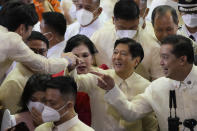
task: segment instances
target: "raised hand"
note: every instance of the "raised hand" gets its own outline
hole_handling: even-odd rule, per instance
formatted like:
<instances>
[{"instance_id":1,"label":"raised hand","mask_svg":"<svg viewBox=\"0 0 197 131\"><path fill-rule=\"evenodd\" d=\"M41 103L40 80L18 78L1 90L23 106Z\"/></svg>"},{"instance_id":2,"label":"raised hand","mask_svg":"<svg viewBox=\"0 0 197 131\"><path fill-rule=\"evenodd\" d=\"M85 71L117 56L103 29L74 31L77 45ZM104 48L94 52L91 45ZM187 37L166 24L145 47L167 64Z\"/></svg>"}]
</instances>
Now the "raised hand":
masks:
<instances>
[{"instance_id":1,"label":"raised hand","mask_svg":"<svg viewBox=\"0 0 197 131\"><path fill-rule=\"evenodd\" d=\"M36 108L32 107L31 115L33 120L34 124L37 126L41 125L43 123L42 116L41 111L40 113L37 109L36 111Z\"/></svg>"},{"instance_id":2,"label":"raised hand","mask_svg":"<svg viewBox=\"0 0 197 131\"><path fill-rule=\"evenodd\" d=\"M98 81L97 85L101 88L105 90L111 90L113 87L114 89L115 83L112 77L108 75L103 74L96 72L89 72L91 73L98 76Z\"/></svg>"},{"instance_id":3,"label":"raised hand","mask_svg":"<svg viewBox=\"0 0 197 131\"><path fill-rule=\"evenodd\" d=\"M62 57L67 59L69 63L68 68L69 70L73 70L82 60L75 55L71 52L67 52L69 53L64 53L63 52Z\"/></svg>"}]
</instances>

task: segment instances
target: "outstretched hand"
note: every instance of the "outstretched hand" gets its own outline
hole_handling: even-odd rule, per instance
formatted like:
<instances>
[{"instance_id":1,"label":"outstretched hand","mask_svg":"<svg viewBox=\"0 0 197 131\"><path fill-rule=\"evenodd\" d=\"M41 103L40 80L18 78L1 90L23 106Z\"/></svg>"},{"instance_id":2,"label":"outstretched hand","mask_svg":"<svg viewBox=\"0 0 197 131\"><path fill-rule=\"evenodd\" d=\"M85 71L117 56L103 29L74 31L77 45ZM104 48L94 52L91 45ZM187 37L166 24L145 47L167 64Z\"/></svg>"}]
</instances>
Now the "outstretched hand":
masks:
<instances>
[{"instance_id":1,"label":"outstretched hand","mask_svg":"<svg viewBox=\"0 0 197 131\"><path fill-rule=\"evenodd\" d=\"M111 90L113 87L114 89L115 83L112 77L108 75L103 74L96 72L89 72L95 75L100 76L98 77L98 81L97 85L101 88L105 90Z\"/></svg>"},{"instance_id":2,"label":"outstretched hand","mask_svg":"<svg viewBox=\"0 0 197 131\"><path fill-rule=\"evenodd\" d=\"M67 59L69 63L68 67L69 71L73 70L78 64L82 62L82 60L71 52L67 52L69 53L64 53L63 52L62 57Z\"/></svg>"}]
</instances>

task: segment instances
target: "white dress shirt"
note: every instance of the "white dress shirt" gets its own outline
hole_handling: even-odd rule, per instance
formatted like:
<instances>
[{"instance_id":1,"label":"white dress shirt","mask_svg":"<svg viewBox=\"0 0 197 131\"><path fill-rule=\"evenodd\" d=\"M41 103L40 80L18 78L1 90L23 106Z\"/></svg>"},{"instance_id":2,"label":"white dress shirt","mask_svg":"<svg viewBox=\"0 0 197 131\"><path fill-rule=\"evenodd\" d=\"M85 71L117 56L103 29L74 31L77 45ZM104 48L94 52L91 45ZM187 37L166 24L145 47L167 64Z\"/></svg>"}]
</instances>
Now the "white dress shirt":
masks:
<instances>
[{"instance_id":1,"label":"white dress shirt","mask_svg":"<svg viewBox=\"0 0 197 131\"><path fill-rule=\"evenodd\" d=\"M86 27L81 27L80 23L77 21L70 25L69 25L67 30L65 34L65 39L66 41L72 37L78 34L86 35L86 36L90 38L94 32L98 30L99 29L104 25L105 21L104 22L101 18L103 17L99 16L94 22Z\"/></svg>"},{"instance_id":2,"label":"white dress shirt","mask_svg":"<svg viewBox=\"0 0 197 131\"><path fill-rule=\"evenodd\" d=\"M193 66L192 70L183 82L172 80L168 78L164 77L162 77L152 82L146 89L144 93L139 95L135 99L130 102L127 99L122 91L117 87L114 88L108 92L105 96L105 100L107 101L116 108L119 113L123 115L124 119L131 121L138 119L144 116L148 113L152 111L154 111L157 117L161 131L167 131L168 129L168 122L167 120L170 115L169 102L169 91L171 90L175 90L176 94L177 110L176 108L177 114L177 115L180 119L181 123L182 122L186 119L193 119L197 120L197 96L196 98L197 90L197 67ZM183 125L180 126L180 131L184 129ZM195 131L197 130L197 127L195 127ZM184 131L188 131L190 130L186 129ZM173 117L174 115L174 109L173 111Z\"/></svg>"},{"instance_id":3,"label":"white dress shirt","mask_svg":"<svg viewBox=\"0 0 197 131\"><path fill-rule=\"evenodd\" d=\"M76 116L69 120L57 126L56 125L54 130L53 128L53 131L66 131L77 124L77 123L81 121L79 120L77 114Z\"/></svg>"},{"instance_id":4,"label":"white dress shirt","mask_svg":"<svg viewBox=\"0 0 197 131\"><path fill-rule=\"evenodd\" d=\"M78 86L78 90L84 92L88 93L90 100L92 123L91 127L92 127L97 131L128 131L132 130L137 131L156 131L157 129L157 122L153 116L153 115L148 116L148 117L138 121L136 121L132 123L128 123L124 120L122 118L117 111L116 111L104 100L104 96L106 92L107 91L100 89L102 88L97 87L97 78L95 75L91 74L85 74L77 75L76 69L75 71L72 71L70 75L74 77L76 81ZM128 100L133 99L134 96L143 92L150 82L139 75L135 73L132 74L132 75L125 80L124 81L128 86L124 87L127 92L126 94ZM106 70L98 69L95 71L109 75L113 78L114 78L115 82L117 85L121 85L123 81L115 72L113 69L109 70Z\"/></svg>"},{"instance_id":5,"label":"white dress shirt","mask_svg":"<svg viewBox=\"0 0 197 131\"><path fill-rule=\"evenodd\" d=\"M49 49L48 48L47 57L50 58L60 58L62 53L63 53L63 51L66 45L66 41L63 41L53 46Z\"/></svg>"},{"instance_id":6,"label":"white dress shirt","mask_svg":"<svg viewBox=\"0 0 197 131\"><path fill-rule=\"evenodd\" d=\"M68 63L68 61L67 60L63 58L59 58L47 59L44 57L34 53L23 41L21 37L17 33L13 32L9 32L5 27L1 26L0 27L0 72L0 80L1 80L11 65L13 61L21 62L23 64L27 66L34 71L38 72L47 73L53 74L59 72L67 67Z\"/></svg>"}]
</instances>

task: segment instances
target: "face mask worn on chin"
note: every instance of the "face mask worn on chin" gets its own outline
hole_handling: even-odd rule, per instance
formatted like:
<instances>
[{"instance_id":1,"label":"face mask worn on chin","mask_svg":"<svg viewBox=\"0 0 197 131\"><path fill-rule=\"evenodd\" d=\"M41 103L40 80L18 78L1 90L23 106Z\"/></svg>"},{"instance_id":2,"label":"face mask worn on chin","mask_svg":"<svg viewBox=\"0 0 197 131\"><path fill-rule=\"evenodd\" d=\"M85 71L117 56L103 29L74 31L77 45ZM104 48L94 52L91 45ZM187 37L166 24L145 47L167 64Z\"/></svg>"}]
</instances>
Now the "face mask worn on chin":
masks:
<instances>
[{"instance_id":1,"label":"face mask worn on chin","mask_svg":"<svg viewBox=\"0 0 197 131\"><path fill-rule=\"evenodd\" d=\"M28 102L27 106L30 112L32 111L32 107L33 107L40 112L42 112L44 109L44 104L43 104L39 102L35 102L29 101L29 104Z\"/></svg>"},{"instance_id":2,"label":"face mask worn on chin","mask_svg":"<svg viewBox=\"0 0 197 131\"><path fill-rule=\"evenodd\" d=\"M56 110L50 107L45 105L44 109L42 113L42 116L43 122L54 122L59 121L61 117L65 116L68 112L69 111L67 111L60 116L60 113L57 111L60 111L64 108L66 107L66 103L65 105L60 108L61 109Z\"/></svg>"},{"instance_id":3,"label":"face mask worn on chin","mask_svg":"<svg viewBox=\"0 0 197 131\"><path fill-rule=\"evenodd\" d=\"M117 30L116 35L117 33L118 38L131 38L131 39L136 35L137 31L138 30Z\"/></svg>"},{"instance_id":4,"label":"face mask worn on chin","mask_svg":"<svg viewBox=\"0 0 197 131\"><path fill-rule=\"evenodd\" d=\"M81 9L77 11L76 14L77 21L83 26L85 26L91 23L94 18L94 17L93 13L89 11L84 9Z\"/></svg>"},{"instance_id":5,"label":"face mask worn on chin","mask_svg":"<svg viewBox=\"0 0 197 131\"><path fill-rule=\"evenodd\" d=\"M184 14L182 17L182 18L184 22L187 26L192 28L197 27L197 14Z\"/></svg>"}]
</instances>

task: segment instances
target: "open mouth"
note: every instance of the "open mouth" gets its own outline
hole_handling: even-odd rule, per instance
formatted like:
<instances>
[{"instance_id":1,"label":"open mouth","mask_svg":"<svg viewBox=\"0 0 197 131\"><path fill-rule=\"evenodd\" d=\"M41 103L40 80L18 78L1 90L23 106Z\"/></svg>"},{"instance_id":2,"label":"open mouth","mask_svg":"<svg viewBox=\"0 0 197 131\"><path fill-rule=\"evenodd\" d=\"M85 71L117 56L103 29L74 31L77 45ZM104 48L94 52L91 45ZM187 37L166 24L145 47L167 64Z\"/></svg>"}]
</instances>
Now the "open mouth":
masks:
<instances>
[{"instance_id":1,"label":"open mouth","mask_svg":"<svg viewBox=\"0 0 197 131\"><path fill-rule=\"evenodd\" d=\"M115 65L116 68L118 68L122 67L122 63L118 62L116 62Z\"/></svg>"},{"instance_id":2,"label":"open mouth","mask_svg":"<svg viewBox=\"0 0 197 131\"><path fill-rule=\"evenodd\" d=\"M163 68L164 75L165 74L169 73L168 72L168 69L167 68Z\"/></svg>"},{"instance_id":3,"label":"open mouth","mask_svg":"<svg viewBox=\"0 0 197 131\"><path fill-rule=\"evenodd\" d=\"M86 70L86 66L79 66L78 65L77 70L82 71Z\"/></svg>"}]
</instances>

